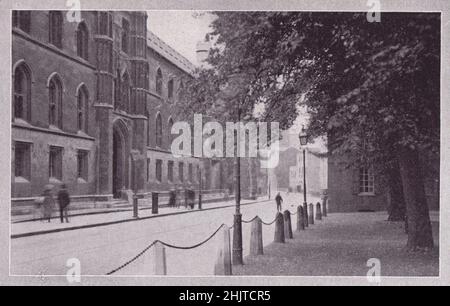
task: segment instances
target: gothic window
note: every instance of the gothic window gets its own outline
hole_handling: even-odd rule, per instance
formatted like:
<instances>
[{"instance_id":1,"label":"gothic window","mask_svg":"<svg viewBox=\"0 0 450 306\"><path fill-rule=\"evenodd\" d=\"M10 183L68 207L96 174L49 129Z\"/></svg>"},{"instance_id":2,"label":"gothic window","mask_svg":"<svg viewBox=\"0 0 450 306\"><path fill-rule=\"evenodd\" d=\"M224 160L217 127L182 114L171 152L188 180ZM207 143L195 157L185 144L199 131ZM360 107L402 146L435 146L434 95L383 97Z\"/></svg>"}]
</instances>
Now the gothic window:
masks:
<instances>
[{"instance_id":1,"label":"gothic window","mask_svg":"<svg viewBox=\"0 0 450 306\"><path fill-rule=\"evenodd\" d=\"M172 79L170 79L168 83L168 97L169 99L173 99L174 84L174 80Z\"/></svg>"},{"instance_id":2,"label":"gothic window","mask_svg":"<svg viewBox=\"0 0 450 306\"><path fill-rule=\"evenodd\" d=\"M13 108L14 114L14 118L18 119L29 120L30 118L30 112L31 104L30 106L31 92L31 76L30 71L26 65L23 63L15 69L14 76L14 103Z\"/></svg>"},{"instance_id":3,"label":"gothic window","mask_svg":"<svg viewBox=\"0 0 450 306\"><path fill-rule=\"evenodd\" d=\"M122 41L121 43L123 52L128 53L129 51L129 22L125 19L123 19L122 22Z\"/></svg>"},{"instance_id":4,"label":"gothic window","mask_svg":"<svg viewBox=\"0 0 450 306\"><path fill-rule=\"evenodd\" d=\"M62 48L62 41L63 23L63 19L62 12L60 11L50 11L49 16L49 42L55 46L59 48Z\"/></svg>"},{"instance_id":5,"label":"gothic window","mask_svg":"<svg viewBox=\"0 0 450 306\"><path fill-rule=\"evenodd\" d=\"M162 160L156 160L156 179L158 182L162 182L162 162L163 164Z\"/></svg>"},{"instance_id":6,"label":"gothic window","mask_svg":"<svg viewBox=\"0 0 450 306\"><path fill-rule=\"evenodd\" d=\"M179 169L178 167L179 172L178 173L179 177L179 181L182 182L184 182L184 163L182 162L179 163Z\"/></svg>"},{"instance_id":7,"label":"gothic window","mask_svg":"<svg viewBox=\"0 0 450 306\"><path fill-rule=\"evenodd\" d=\"M169 182L173 182L174 180L174 163L173 161L169 161L168 164L168 180Z\"/></svg>"},{"instance_id":8,"label":"gothic window","mask_svg":"<svg viewBox=\"0 0 450 306\"><path fill-rule=\"evenodd\" d=\"M173 138L172 132L172 128L174 124L174 122L172 118L170 118L168 122L168 125L167 136L169 148L172 144Z\"/></svg>"},{"instance_id":9,"label":"gothic window","mask_svg":"<svg viewBox=\"0 0 450 306\"><path fill-rule=\"evenodd\" d=\"M125 73L122 78L121 85L121 94L120 109L128 112L129 110L130 100L131 90L130 79L128 73Z\"/></svg>"},{"instance_id":10,"label":"gothic window","mask_svg":"<svg viewBox=\"0 0 450 306\"><path fill-rule=\"evenodd\" d=\"M163 78L161 69L159 69L157 70L156 79L156 92L158 95L162 95L162 92Z\"/></svg>"},{"instance_id":11,"label":"gothic window","mask_svg":"<svg viewBox=\"0 0 450 306\"><path fill-rule=\"evenodd\" d=\"M18 28L27 33L30 33L31 17L31 12L29 11L13 11L13 27L14 27Z\"/></svg>"},{"instance_id":12,"label":"gothic window","mask_svg":"<svg viewBox=\"0 0 450 306\"><path fill-rule=\"evenodd\" d=\"M49 124L58 128L62 128L62 84L60 80L56 75L49 81Z\"/></svg>"},{"instance_id":13,"label":"gothic window","mask_svg":"<svg viewBox=\"0 0 450 306\"><path fill-rule=\"evenodd\" d=\"M83 21L78 25L77 34L77 55L82 58L87 60L88 58L88 30L86 25Z\"/></svg>"},{"instance_id":14,"label":"gothic window","mask_svg":"<svg viewBox=\"0 0 450 306\"><path fill-rule=\"evenodd\" d=\"M88 156L89 152L85 150L78 150L77 153L77 177L87 182L88 180Z\"/></svg>"},{"instance_id":15,"label":"gothic window","mask_svg":"<svg viewBox=\"0 0 450 306\"><path fill-rule=\"evenodd\" d=\"M163 134L162 119L161 114L158 114L156 118L156 122L155 126L156 130L156 146L160 147L162 146Z\"/></svg>"},{"instance_id":16,"label":"gothic window","mask_svg":"<svg viewBox=\"0 0 450 306\"><path fill-rule=\"evenodd\" d=\"M99 35L104 35L112 37L112 19L108 13L109 12L99 12L98 15L97 27L98 31L97 31Z\"/></svg>"},{"instance_id":17,"label":"gothic window","mask_svg":"<svg viewBox=\"0 0 450 306\"><path fill-rule=\"evenodd\" d=\"M87 133L88 129L88 112L87 114L88 106L88 102L89 98L87 90L85 86L83 85L79 90L77 94L77 118L78 130Z\"/></svg>"},{"instance_id":18,"label":"gothic window","mask_svg":"<svg viewBox=\"0 0 450 306\"><path fill-rule=\"evenodd\" d=\"M49 152L49 178L57 179L58 180L62 180L62 158L63 150L61 147L51 146Z\"/></svg>"}]
</instances>

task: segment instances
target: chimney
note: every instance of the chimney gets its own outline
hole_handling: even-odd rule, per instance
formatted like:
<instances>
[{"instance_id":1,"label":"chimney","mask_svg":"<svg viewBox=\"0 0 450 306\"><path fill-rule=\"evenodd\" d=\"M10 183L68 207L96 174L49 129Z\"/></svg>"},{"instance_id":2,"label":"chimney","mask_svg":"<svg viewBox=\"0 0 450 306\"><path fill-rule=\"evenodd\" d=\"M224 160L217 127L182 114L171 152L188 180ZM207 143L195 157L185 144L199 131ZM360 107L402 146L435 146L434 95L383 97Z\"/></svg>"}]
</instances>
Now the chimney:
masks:
<instances>
[{"instance_id":1,"label":"chimney","mask_svg":"<svg viewBox=\"0 0 450 306\"><path fill-rule=\"evenodd\" d=\"M211 47L211 43L208 41L198 41L196 47L196 52L198 65L201 67L205 67L207 65L206 60L209 54L209 51Z\"/></svg>"}]
</instances>

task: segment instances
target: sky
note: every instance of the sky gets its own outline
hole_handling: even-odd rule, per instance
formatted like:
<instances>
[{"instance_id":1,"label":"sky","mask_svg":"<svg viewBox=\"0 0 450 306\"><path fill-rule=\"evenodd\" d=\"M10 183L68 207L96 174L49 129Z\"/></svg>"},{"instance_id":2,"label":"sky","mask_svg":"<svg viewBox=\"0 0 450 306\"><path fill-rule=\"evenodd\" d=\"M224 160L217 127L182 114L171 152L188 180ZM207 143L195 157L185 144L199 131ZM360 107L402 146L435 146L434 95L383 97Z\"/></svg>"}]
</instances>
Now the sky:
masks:
<instances>
[{"instance_id":1,"label":"sky","mask_svg":"<svg viewBox=\"0 0 450 306\"><path fill-rule=\"evenodd\" d=\"M147 11L148 17L148 28L170 46L196 65L197 65L196 54L196 45L198 41L204 40L206 34L211 31L209 25L214 18L206 12L192 11L183 11L178 10L174 11Z\"/></svg>"}]
</instances>

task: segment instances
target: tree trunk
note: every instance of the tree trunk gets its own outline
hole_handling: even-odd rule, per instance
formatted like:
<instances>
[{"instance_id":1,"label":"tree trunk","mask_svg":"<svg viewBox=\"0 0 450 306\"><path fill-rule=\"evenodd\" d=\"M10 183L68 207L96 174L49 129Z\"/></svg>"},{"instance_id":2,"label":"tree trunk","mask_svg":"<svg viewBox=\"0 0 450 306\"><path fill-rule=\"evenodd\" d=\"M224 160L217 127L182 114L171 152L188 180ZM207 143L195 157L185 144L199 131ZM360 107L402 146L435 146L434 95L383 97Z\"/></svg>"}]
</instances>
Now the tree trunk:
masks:
<instances>
[{"instance_id":1,"label":"tree trunk","mask_svg":"<svg viewBox=\"0 0 450 306\"><path fill-rule=\"evenodd\" d=\"M399 166L396 162L393 168L389 169L388 173L389 191L389 195L390 201L388 210L389 214L388 221L396 222L397 221L405 221L406 206L403 191L401 176Z\"/></svg>"},{"instance_id":2,"label":"tree trunk","mask_svg":"<svg viewBox=\"0 0 450 306\"><path fill-rule=\"evenodd\" d=\"M398 151L398 158L406 207L406 213L408 225L408 235L407 250L414 251L422 249L429 249L434 247L432 231L428 208L425 195L424 180L421 172L419 160L419 152L416 150L408 148L400 148Z\"/></svg>"}]
</instances>

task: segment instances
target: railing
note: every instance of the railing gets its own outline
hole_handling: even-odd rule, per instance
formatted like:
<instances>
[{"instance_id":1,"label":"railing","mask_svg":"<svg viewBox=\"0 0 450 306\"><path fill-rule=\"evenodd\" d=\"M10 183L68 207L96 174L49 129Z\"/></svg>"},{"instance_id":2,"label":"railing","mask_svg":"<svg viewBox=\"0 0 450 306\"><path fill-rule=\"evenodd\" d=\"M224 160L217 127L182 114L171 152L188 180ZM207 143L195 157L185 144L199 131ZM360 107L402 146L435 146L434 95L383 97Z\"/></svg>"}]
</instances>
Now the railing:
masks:
<instances>
[{"instance_id":1,"label":"railing","mask_svg":"<svg viewBox=\"0 0 450 306\"><path fill-rule=\"evenodd\" d=\"M274 220L270 222L265 222L257 215L250 220L242 220L242 223L251 224L250 247L250 255L263 255L262 225L269 226L275 224L273 243L285 243L286 239L294 239L291 222L291 216L297 216L297 232L304 231L307 226L308 220L311 221L311 217L317 221L322 221L327 215L327 200L325 199L322 204L317 202L314 216L314 205L310 204L309 212L304 210L303 206L298 206L296 213L286 210L282 213L278 211ZM200 242L190 246L179 246L167 243L160 240L154 240L139 253L134 257L119 267L108 272L107 275L113 275L131 264L148 252L152 248L154 249L155 259L154 271L155 275L167 275L167 268L165 251L165 247L174 249L185 250L189 250L197 248L204 245L212 239L222 230L223 234L223 243L219 244L214 270L214 275L232 275L231 251L230 240L230 231L234 228L222 223L212 234L210 234L207 238ZM309 222L310 225L314 225L314 223Z\"/></svg>"}]
</instances>

